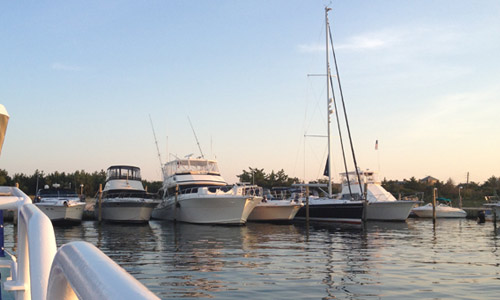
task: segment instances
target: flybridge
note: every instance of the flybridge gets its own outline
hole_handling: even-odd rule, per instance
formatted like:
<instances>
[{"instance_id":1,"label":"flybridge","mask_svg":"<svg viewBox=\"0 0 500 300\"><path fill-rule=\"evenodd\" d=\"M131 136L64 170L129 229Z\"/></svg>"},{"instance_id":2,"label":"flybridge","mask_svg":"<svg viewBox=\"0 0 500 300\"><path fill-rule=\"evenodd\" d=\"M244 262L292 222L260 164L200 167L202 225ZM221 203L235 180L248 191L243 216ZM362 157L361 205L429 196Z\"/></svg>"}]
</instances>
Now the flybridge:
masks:
<instances>
[{"instance_id":1,"label":"flybridge","mask_svg":"<svg viewBox=\"0 0 500 300\"><path fill-rule=\"evenodd\" d=\"M112 166L107 169L107 181L116 179L137 180L141 181L141 177L140 168L134 166L118 165L116 166Z\"/></svg>"},{"instance_id":2,"label":"flybridge","mask_svg":"<svg viewBox=\"0 0 500 300\"><path fill-rule=\"evenodd\" d=\"M179 159L167 163L164 168L165 176L168 177L175 175L187 174L196 175L220 175L218 167L217 162L213 160L199 159Z\"/></svg>"}]
</instances>

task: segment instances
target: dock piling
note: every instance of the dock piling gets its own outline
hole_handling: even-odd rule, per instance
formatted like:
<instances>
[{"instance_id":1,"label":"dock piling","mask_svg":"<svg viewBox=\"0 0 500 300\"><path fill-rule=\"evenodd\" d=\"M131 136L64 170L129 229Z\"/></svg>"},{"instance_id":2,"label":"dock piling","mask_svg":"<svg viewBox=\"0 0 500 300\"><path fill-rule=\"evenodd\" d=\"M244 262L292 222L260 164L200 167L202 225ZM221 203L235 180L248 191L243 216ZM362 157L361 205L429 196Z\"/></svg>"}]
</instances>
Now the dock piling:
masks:
<instances>
[{"instance_id":1,"label":"dock piling","mask_svg":"<svg viewBox=\"0 0 500 300\"><path fill-rule=\"evenodd\" d=\"M174 221L176 221L177 213L177 209L179 205L178 200L179 189L179 185L177 184L175 188L175 197L174 214Z\"/></svg>"},{"instance_id":2,"label":"dock piling","mask_svg":"<svg viewBox=\"0 0 500 300\"><path fill-rule=\"evenodd\" d=\"M99 190L98 207L99 208L98 215L98 222L100 223L102 220L102 184L100 184L99 186Z\"/></svg>"},{"instance_id":3,"label":"dock piling","mask_svg":"<svg viewBox=\"0 0 500 300\"><path fill-rule=\"evenodd\" d=\"M434 188L433 191L433 200L432 204L433 210L433 221L435 224L436 220L436 202L437 192L437 188Z\"/></svg>"},{"instance_id":4,"label":"dock piling","mask_svg":"<svg viewBox=\"0 0 500 300\"><path fill-rule=\"evenodd\" d=\"M306 222L308 226L309 223L309 186L306 186Z\"/></svg>"}]
</instances>

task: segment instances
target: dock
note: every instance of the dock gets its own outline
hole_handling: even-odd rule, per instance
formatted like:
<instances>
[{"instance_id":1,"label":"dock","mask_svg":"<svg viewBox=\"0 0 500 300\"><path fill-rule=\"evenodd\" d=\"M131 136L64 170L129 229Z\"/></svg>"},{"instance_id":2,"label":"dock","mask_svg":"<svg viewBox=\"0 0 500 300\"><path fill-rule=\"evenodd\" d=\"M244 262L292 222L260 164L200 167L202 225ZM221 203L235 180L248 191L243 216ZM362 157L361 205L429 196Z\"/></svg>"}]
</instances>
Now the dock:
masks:
<instances>
[{"instance_id":1,"label":"dock","mask_svg":"<svg viewBox=\"0 0 500 300\"><path fill-rule=\"evenodd\" d=\"M462 207L463 210L466 211L467 215L466 218L470 219L474 219L478 218L478 213L481 211L491 211L491 209L490 208L482 207Z\"/></svg>"}]
</instances>

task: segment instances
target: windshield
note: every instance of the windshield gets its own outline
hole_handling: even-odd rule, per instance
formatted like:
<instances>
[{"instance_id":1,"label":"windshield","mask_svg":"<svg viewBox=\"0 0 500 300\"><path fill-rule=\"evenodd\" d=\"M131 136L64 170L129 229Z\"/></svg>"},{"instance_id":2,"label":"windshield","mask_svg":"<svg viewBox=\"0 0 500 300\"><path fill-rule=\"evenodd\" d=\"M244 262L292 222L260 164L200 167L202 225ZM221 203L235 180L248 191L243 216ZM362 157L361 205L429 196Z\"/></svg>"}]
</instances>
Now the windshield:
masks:
<instances>
[{"instance_id":1,"label":"windshield","mask_svg":"<svg viewBox=\"0 0 500 300\"><path fill-rule=\"evenodd\" d=\"M77 193L75 191L67 189L44 189L39 191L39 196L42 197L78 197Z\"/></svg>"}]
</instances>

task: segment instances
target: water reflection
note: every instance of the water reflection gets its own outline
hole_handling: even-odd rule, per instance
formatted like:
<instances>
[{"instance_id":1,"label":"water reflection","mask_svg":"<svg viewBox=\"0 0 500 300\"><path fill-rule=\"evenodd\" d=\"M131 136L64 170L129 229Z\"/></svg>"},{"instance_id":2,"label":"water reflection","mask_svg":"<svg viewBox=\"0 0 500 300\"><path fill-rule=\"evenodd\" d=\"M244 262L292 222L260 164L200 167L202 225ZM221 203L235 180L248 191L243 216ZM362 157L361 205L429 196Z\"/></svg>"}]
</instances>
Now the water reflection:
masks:
<instances>
[{"instance_id":1,"label":"water reflection","mask_svg":"<svg viewBox=\"0 0 500 300\"><path fill-rule=\"evenodd\" d=\"M492 223L480 224L472 220L439 220L434 224L430 220L411 219L406 222L367 222L364 227L351 228L317 224L296 224L280 225L260 223L252 223L245 226L210 226L152 221L144 226L116 224L100 224L90 221L83 222L81 226L55 228L58 245L75 240L86 240L98 247L162 298L207 298L230 299L239 298L310 299L371 299L375 298L412 299L432 298L453 299L462 297L494 299L500 272L498 244L499 237L498 230ZM12 235L15 230L14 226L6 224L6 246L12 248L15 244Z\"/></svg>"}]
</instances>

